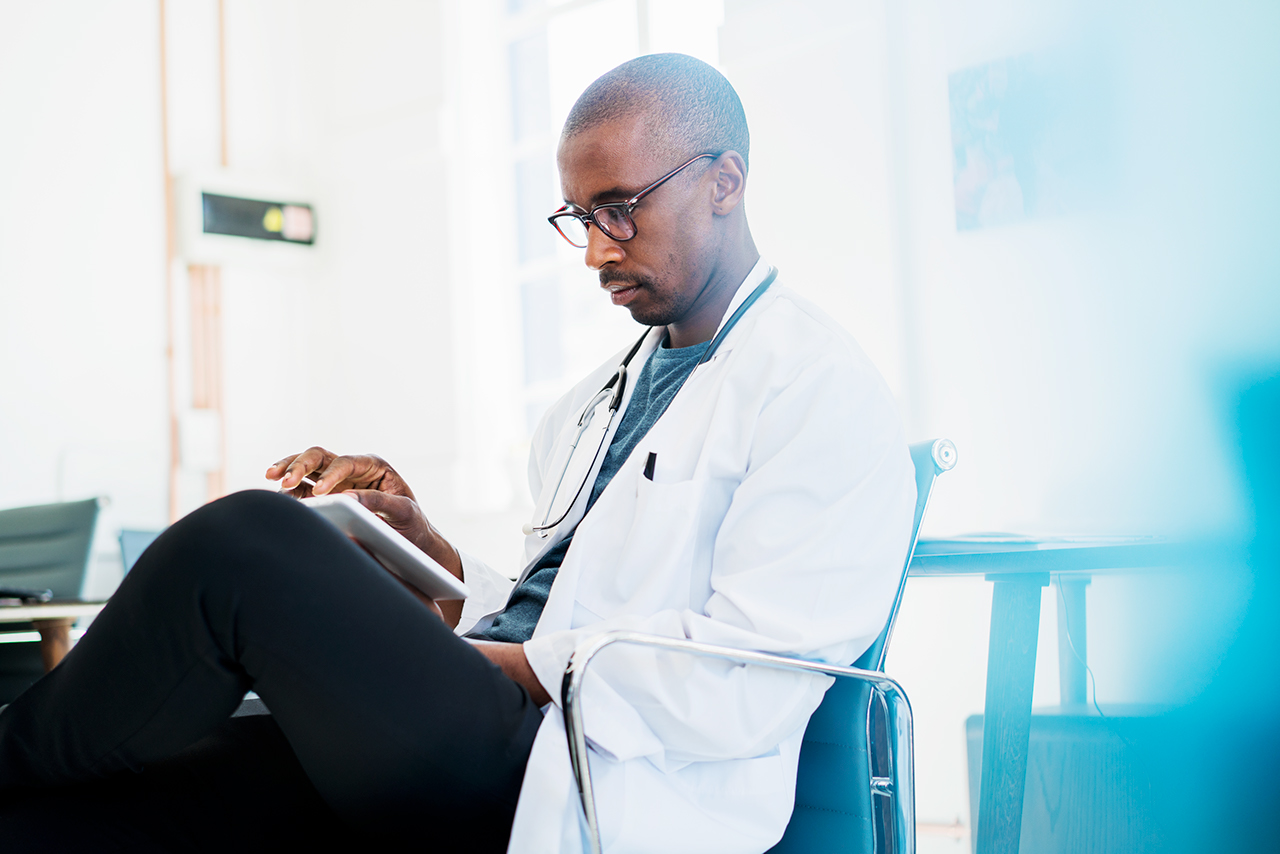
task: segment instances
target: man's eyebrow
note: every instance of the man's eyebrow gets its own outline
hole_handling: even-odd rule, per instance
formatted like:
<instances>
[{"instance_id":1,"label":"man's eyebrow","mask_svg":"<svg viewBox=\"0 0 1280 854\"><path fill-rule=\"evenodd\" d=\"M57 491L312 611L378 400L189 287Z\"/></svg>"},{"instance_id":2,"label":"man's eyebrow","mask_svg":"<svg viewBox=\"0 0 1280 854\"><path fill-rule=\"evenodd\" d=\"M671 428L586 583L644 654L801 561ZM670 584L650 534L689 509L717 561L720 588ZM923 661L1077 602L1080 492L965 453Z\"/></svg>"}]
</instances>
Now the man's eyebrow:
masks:
<instances>
[{"instance_id":1,"label":"man's eyebrow","mask_svg":"<svg viewBox=\"0 0 1280 854\"><path fill-rule=\"evenodd\" d=\"M566 206L574 208L585 213L597 205L612 202L622 202L634 196L640 190L626 187L614 186L598 192L588 199L586 208L567 198L563 199Z\"/></svg>"},{"instance_id":2,"label":"man's eyebrow","mask_svg":"<svg viewBox=\"0 0 1280 854\"><path fill-rule=\"evenodd\" d=\"M602 190L593 195L588 201L588 206L593 207L600 204L611 202L620 202L625 201L635 195L639 191L635 189L616 186ZM576 204L567 200L565 200L569 204Z\"/></svg>"}]
</instances>

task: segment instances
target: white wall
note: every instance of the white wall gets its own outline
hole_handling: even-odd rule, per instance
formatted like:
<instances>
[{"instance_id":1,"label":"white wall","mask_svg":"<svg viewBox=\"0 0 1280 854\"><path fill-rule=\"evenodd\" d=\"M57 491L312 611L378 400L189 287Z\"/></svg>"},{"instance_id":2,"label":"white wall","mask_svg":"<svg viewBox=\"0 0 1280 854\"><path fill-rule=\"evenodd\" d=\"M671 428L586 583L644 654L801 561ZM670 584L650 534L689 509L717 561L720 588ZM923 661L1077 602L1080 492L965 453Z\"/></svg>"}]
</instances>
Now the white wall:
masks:
<instances>
[{"instance_id":1,"label":"white wall","mask_svg":"<svg viewBox=\"0 0 1280 854\"><path fill-rule=\"evenodd\" d=\"M443 160L439 130L444 78L438 3L384 2L360 5L277 0L271 3L227 3L228 168L237 175L260 176L303 188L317 204L317 241L312 262L292 265L234 261L223 266L229 489L261 487L266 464L310 444L320 444L339 452L377 452L389 459L428 494L447 493L453 424L448 417L453 386ZM217 90L201 78L216 67L216 30L208 24L213 2L174 4L171 54L202 59L187 75L175 64L171 78L174 103L201 102L200 117L217 116ZM174 172L216 167L216 124L177 116L172 123Z\"/></svg>"},{"instance_id":2,"label":"white wall","mask_svg":"<svg viewBox=\"0 0 1280 854\"><path fill-rule=\"evenodd\" d=\"M102 515L105 532L117 526L150 527L163 523L166 510L166 455L163 289L164 233L160 138L156 3L139 0L116 3L7 3L0 5L0 298L0 498L0 507L110 494L113 502ZM110 535L99 538L98 550L112 558Z\"/></svg>"},{"instance_id":3,"label":"white wall","mask_svg":"<svg viewBox=\"0 0 1280 854\"><path fill-rule=\"evenodd\" d=\"M749 189L746 204L757 245L791 287L821 305L852 332L885 377L904 409L910 402L904 315L895 250L884 12L879 3L830 0L802 3L728 1L721 37L721 59L724 70L743 100L751 132Z\"/></svg>"}]
</instances>

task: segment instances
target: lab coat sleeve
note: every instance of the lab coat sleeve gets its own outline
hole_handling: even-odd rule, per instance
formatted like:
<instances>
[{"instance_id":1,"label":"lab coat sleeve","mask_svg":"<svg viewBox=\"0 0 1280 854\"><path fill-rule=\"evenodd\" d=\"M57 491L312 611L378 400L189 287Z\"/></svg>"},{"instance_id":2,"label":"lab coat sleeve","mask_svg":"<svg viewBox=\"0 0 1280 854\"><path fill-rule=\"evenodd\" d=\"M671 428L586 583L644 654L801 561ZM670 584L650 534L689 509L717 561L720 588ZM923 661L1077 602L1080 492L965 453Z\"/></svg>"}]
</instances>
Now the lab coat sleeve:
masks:
<instances>
[{"instance_id":1,"label":"lab coat sleeve","mask_svg":"<svg viewBox=\"0 0 1280 854\"><path fill-rule=\"evenodd\" d=\"M596 633L620 628L848 665L867 648L882 629L897 588L909 537L915 492L909 453L887 389L865 359L821 358L808 364L758 410L750 437L749 463L740 481L708 485L732 490L727 510L714 531L709 597L703 610L673 609L647 615L621 615L581 628L536 637L523 645L532 668L558 705L561 676L577 643ZM583 692L587 734L596 748L620 760L645 756L667 771L693 761L747 758L770 750L804 723L820 701L829 678L615 645L601 653L589 672Z\"/></svg>"},{"instance_id":2,"label":"lab coat sleeve","mask_svg":"<svg viewBox=\"0 0 1280 854\"><path fill-rule=\"evenodd\" d=\"M463 580L471 593L464 603L462 614L455 632L461 636L471 629L480 618L501 608L505 603L513 585L513 580L500 573L477 558L459 549L458 553L462 562L463 572Z\"/></svg>"}]
</instances>

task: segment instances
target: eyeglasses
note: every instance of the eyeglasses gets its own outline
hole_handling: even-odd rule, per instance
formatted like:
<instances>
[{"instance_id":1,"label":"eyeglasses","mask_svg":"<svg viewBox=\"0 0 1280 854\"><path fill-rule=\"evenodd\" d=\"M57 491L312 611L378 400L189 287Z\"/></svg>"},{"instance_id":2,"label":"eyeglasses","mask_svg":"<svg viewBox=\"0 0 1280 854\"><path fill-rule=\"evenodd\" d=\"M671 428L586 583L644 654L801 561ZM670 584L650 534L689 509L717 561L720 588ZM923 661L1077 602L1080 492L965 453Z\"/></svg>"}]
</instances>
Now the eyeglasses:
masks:
<instances>
[{"instance_id":1,"label":"eyeglasses","mask_svg":"<svg viewBox=\"0 0 1280 854\"><path fill-rule=\"evenodd\" d=\"M717 157L719 154L706 153L697 155L648 186L626 201L606 203L594 206L590 211L581 212L568 203L549 216L548 220L566 241L576 248L586 248L588 241L588 223L593 224L614 241L624 242L635 237L637 229L631 215L637 204L647 195L700 159Z\"/></svg>"}]
</instances>

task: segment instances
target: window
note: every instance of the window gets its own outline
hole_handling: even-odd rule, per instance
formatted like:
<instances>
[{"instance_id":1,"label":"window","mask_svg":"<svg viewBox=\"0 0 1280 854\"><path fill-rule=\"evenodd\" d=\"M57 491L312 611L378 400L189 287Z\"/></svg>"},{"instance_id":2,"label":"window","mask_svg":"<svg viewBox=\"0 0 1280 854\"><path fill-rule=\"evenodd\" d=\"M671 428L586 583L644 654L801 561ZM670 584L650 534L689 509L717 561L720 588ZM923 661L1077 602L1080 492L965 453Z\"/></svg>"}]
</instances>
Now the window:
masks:
<instances>
[{"instance_id":1,"label":"window","mask_svg":"<svg viewBox=\"0 0 1280 854\"><path fill-rule=\"evenodd\" d=\"M594 79L629 58L653 51L685 51L715 65L718 58L718 29L723 17L723 0L569 0L557 3L540 0L508 0L510 84L513 183L516 189L515 225L519 248L515 277L520 283L526 428L531 433L543 411L573 382L634 340L640 330L627 314L603 297L595 276L582 265L582 252L565 245L546 223L546 216L562 203L555 166L555 151L560 127L577 97Z\"/></svg>"},{"instance_id":2,"label":"window","mask_svg":"<svg viewBox=\"0 0 1280 854\"><path fill-rule=\"evenodd\" d=\"M637 338L640 328L601 292L596 275L583 266L582 252L564 244L545 219L561 203L555 159L559 130L573 102L592 80L627 59L651 50L677 50L716 63L723 0L469 0L444 6L450 36L446 51L449 96L440 127L450 161L447 179L451 311L456 353L454 420L458 451L454 504L467 513L507 512L528 500L524 479L527 443L543 411L575 381Z\"/></svg>"}]
</instances>

